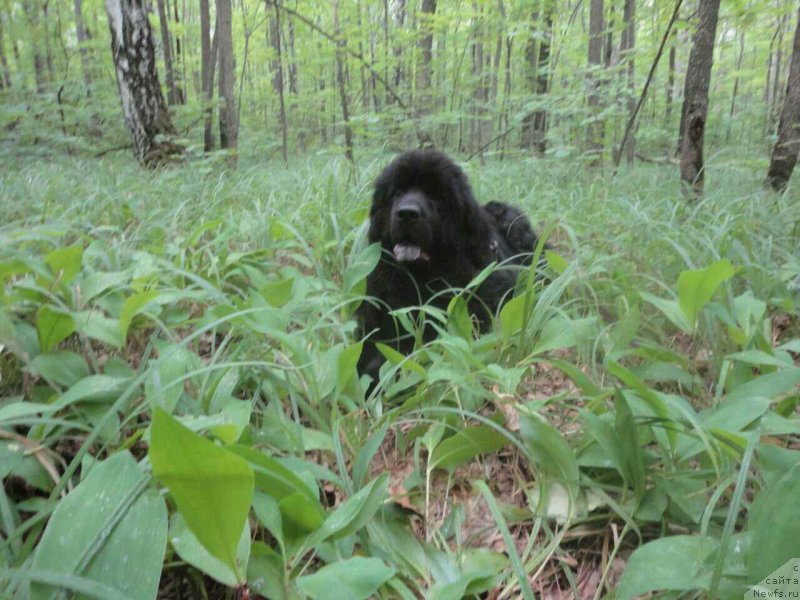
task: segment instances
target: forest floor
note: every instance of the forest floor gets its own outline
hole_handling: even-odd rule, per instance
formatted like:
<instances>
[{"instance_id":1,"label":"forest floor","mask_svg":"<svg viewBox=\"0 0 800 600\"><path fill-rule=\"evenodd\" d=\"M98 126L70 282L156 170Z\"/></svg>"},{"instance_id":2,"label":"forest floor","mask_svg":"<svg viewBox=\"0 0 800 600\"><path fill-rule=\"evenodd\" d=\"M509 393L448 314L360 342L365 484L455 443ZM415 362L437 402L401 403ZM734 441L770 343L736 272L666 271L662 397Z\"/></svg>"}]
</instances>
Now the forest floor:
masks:
<instances>
[{"instance_id":1,"label":"forest floor","mask_svg":"<svg viewBox=\"0 0 800 600\"><path fill-rule=\"evenodd\" d=\"M787 509L795 490L780 478L800 457L798 408L800 374L800 181L783 196L762 190L765 160L749 160L733 147L710 159L703 200L683 199L675 166L640 163L622 167L616 175L559 159L497 158L463 163L479 201L501 200L521 206L554 248L548 259L557 279L532 299L532 315L502 314L496 332L476 339L450 330L411 361L395 365L398 379L370 398L352 375L353 313L363 281L365 223L374 179L392 153L359 151L358 169L327 151L296 159L284 170L275 157L266 162L253 145L243 147L238 170L224 170L219 157L198 158L151 172L142 169L124 152L93 158L3 152L0 176L0 274L7 292L0 306L0 428L6 441L26 436L48 450L10 471L5 486L6 538L41 511L52 511L65 467L88 453L103 458L126 447L141 459L152 407L167 405L197 432L232 426L240 444L266 450L311 485L328 513L371 481L383 485L378 518L346 543L321 542L313 558L284 556L278 570L261 555L252 554L246 582L252 591L277 598L316 567L351 555L378 557L395 573L381 593L445 598L487 592L491 598L517 597L522 572L539 598L599 598L616 588L623 598L660 588L633 551L647 541L693 534L709 543L684 551L701 562L725 564L725 576L679 580L683 563L663 546L664 570L683 588L729 594L762 573L756 563L724 558L726 543L748 533L756 553L761 534L747 512L753 499L783 485ZM52 403L88 377L101 374L127 382L152 371L108 421L102 418L121 388L80 397L58 414L60 422L3 417L2 408L15 401ZM194 561L170 548L160 584L163 596L220 591L174 566ZM275 533L258 512L251 522L254 539L274 543ZM35 547L13 545L14 563L23 566ZM285 580L276 592L263 577L278 572ZM250 408L243 422L235 407L244 401ZM786 515L772 504L775 519Z\"/></svg>"}]
</instances>

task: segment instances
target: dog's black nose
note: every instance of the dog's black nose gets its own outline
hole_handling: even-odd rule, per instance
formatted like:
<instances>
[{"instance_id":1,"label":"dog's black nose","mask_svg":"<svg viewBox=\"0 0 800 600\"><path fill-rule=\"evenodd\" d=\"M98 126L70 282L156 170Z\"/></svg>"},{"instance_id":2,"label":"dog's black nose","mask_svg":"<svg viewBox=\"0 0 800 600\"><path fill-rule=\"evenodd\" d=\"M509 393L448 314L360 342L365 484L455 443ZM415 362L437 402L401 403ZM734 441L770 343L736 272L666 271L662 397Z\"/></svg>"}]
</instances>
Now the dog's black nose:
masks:
<instances>
[{"instance_id":1,"label":"dog's black nose","mask_svg":"<svg viewBox=\"0 0 800 600\"><path fill-rule=\"evenodd\" d=\"M398 208L396 212L397 217L402 221L414 221L420 218L421 212L420 208L418 206L410 205L406 205Z\"/></svg>"}]
</instances>

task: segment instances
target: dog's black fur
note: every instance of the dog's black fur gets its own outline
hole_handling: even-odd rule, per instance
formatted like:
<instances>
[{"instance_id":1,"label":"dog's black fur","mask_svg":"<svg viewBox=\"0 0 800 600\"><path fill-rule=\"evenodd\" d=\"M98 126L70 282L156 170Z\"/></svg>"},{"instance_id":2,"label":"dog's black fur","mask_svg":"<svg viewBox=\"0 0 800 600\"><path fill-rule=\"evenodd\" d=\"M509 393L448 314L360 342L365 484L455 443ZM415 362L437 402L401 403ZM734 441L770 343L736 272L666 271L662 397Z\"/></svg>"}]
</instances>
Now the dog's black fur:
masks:
<instances>
[{"instance_id":1,"label":"dog's black fur","mask_svg":"<svg viewBox=\"0 0 800 600\"><path fill-rule=\"evenodd\" d=\"M378 301L364 301L356 313L363 333L370 336L365 343L358 365L359 376L367 373L376 383L383 358L373 342L385 343L406 354L413 350L413 339L401 329L389 311L429 303L445 309L453 295L446 290L465 287L491 262L515 265L529 265L538 240L527 217L516 208L499 202L491 202L484 206L477 203L464 172L443 153L431 150L414 150L398 155L377 178L372 202L368 238L370 243L380 242L383 248L382 259L367 280L367 294ZM507 267L495 270L478 288L468 306L484 331L503 301L511 295L520 268ZM429 326L425 331L426 340L433 337L434 331Z\"/></svg>"}]
</instances>

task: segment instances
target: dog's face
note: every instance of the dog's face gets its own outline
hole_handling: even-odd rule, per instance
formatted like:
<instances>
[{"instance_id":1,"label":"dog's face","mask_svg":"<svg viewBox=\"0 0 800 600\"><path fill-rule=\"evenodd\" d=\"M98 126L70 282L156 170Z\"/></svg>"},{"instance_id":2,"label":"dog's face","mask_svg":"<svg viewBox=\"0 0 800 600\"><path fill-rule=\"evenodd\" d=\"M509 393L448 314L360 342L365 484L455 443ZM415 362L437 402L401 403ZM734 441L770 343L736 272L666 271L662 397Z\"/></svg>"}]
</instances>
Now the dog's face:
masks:
<instances>
[{"instance_id":1,"label":"dog's face","mask_svg":"<svg viewBox=\"0 0 800 600\"><path fill-rule=\"evenodd\" d=\"M391 203L388 219L388 232L385 232L384 238L388 238L389 244L397 262L412 264L420 261L425 262L430 261L433 248L435 232L439 230L439 216L436 202L420 190L412 189L397 195Z\"/></svg>"},{"instance_id":2,"label":"dog's face","mask_svg":"<svg viewBox=\"0 0 800 600\"><path fill-rule=\"evenodd\" d=\"M474 199L468 182L462 170L441 152L416 150L401 154L385 168L376 182L370 218L369 238L371 242L381 242L385 249L392 252L396 261L414 269L422 269L444 264L476 242L481 237L472 225L481 220L476 214L481 210Z\"/></svg>"}]
</instances>

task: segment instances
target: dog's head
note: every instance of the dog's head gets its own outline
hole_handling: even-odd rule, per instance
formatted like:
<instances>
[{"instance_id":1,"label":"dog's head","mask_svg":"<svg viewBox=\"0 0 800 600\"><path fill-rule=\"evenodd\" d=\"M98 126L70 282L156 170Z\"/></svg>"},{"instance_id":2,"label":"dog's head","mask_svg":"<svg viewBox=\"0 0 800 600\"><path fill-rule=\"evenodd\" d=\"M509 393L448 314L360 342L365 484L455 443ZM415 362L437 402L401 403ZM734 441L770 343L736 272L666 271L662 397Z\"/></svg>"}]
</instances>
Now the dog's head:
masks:
<instances>
[{"instance_id":1,"label":"dog's head","mask_svg":"<svg viewBox=\"0 0 800 600\"><path fill-rule=\"evenodd\" d=\"M396 260L413 268L451 257L455 253L471 256L475 249L485 247L490 233L481 209L476 201L464 172L444 154L431 150L412 150L399 155L386 167L376 181L371 211L369 236L370 242L379 242L394 255ZM477 266L481 258L474 257Z\"/></svg>"}]
</instances>

